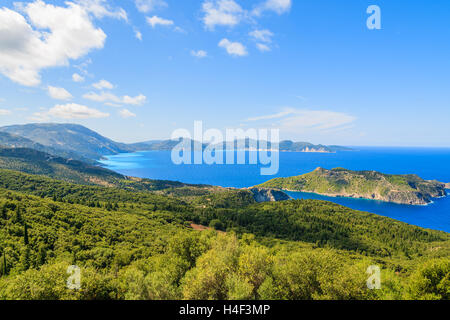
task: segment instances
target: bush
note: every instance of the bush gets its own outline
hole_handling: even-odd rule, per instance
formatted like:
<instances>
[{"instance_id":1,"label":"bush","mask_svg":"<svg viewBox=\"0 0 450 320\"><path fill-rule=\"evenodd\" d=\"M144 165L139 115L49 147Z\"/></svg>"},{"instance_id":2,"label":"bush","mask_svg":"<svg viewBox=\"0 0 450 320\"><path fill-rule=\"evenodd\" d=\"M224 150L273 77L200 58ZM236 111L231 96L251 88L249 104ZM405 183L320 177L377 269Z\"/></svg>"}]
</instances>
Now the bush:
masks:
<instances>
[{"instance_id":1,"label":"bush","mask_svg":"<svg viewBox=\"0 0 450 320\"><path fill-rule=\"evenodd\" d=\"M224 230L224 226L222 222L220 220L216 219L215 219L210 222L209 227L210 227L216 230L222 230L222 231Z\"/></svg>"}]
</instances>

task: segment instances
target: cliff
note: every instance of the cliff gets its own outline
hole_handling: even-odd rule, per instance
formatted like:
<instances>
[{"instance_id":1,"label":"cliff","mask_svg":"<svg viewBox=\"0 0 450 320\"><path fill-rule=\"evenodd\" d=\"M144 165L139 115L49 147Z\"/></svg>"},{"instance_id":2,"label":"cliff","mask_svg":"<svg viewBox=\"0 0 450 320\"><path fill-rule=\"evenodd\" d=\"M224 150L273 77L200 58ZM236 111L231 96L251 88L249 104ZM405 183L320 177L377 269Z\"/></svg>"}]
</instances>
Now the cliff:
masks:
<instances>
[{"instance_id":1,"label":"cliff","mask_svg":"<svg viewBox=\"0 0 450 320\"><path fill-rule=\"evenodd\" d=\"M273 202L280 201L289 200L290 198L287 194L279 190L270 189L266 188L250 188L247 190L251 191L256 202Z\"/></svg>"},{"instance_id":2,"label":"cliff","mask_svg":"<svg viewBox=\"0 0 450 320\"><path fill-rule=\"evenodd\" d=\"M430 203L433 198L441 197L447 195L445 189L449 185L436 181L429 181L412 174L408 175L391 175L373 171L353 171L341 168L329 170L321 168L318 168L312 172L300 176L284 178L279 178L273 179L256 187L271 188L284 190L310 192L335 197L345 197L362 198L386 201L394 203L414 205L422 205Z\"/></svg>"}]
</instances>

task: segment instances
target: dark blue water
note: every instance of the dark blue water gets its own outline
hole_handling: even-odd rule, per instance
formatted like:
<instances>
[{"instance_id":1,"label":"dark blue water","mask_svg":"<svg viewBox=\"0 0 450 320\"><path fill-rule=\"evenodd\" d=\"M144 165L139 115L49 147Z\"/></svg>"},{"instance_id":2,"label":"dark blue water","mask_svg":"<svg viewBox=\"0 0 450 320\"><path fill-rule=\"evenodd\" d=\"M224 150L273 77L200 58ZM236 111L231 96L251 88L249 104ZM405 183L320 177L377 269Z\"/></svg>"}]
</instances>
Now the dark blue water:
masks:
<instances>
[{"instance_id":1,"label":"dark blue water","mask_svg":"<svg viewBox=\"0 0 450 320\"><path fill-rule=\"evenodd\" d=\"M303 174L311 171L320 166L328 169L339 167L355 170L376 170L384 173L397 174L415 173L425 179L434 179L443 182L450 182L450 149L400 148L358 148L359 151L328 154L314 153L280 153L280 166L278 174L274 176L261 176L259 165L174 165L171 160L171 153L163 151L151 152L141 152L130 154L122 154L110 157L102 163L108 168L126 175L154 179L176 180L188 183L217 185L227 187L247 187L259 184L275 177L285 177ZM320 199L338 203L354 209L366 211L393 218L405 222L423 227L450 232L450 197L435 199L432 204L425 206L417 206L401 205L372 200L328 197L310 193L289 192L293 198Z\"/></svg>"}]
</instances>

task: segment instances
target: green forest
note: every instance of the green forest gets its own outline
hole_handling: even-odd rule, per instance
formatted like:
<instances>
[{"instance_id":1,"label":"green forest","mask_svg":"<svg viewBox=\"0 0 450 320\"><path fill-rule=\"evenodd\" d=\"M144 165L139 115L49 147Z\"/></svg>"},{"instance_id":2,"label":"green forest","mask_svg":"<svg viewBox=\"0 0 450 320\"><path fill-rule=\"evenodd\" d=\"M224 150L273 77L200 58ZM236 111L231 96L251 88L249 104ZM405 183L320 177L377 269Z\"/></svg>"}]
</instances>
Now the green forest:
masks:
<instances>
[{"instance_id":1,"label":"green forest","mask_svg":"<svg viewBox=\"0 0 450 320\"><path fill-rule=\"evenodd\" d=\"M0 169L0 299L60 299L64 300L147 299L421 299L450 299L450 234L443 232L428 230L369 213L355 211L329 202L313 200L294 200L270 203L256 203L249 191L163 182L118 180L113 186L80 185L47 177ZM381 288L372 290L367 287L367 268L373 264L381 268ZM81 288L70 290L66 283L70 275L67 271L72 264L80 268Z\"/></svg>"}]
</instances>

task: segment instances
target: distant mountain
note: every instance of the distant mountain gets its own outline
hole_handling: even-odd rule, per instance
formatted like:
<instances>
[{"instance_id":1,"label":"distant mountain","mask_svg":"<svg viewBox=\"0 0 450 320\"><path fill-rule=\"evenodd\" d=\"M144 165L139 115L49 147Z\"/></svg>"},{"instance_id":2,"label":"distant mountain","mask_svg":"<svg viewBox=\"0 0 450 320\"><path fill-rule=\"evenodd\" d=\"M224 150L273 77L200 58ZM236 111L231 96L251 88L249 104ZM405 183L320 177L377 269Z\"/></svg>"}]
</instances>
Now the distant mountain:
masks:
<instances>
[{"instance_id":1,"label":"distant mountain","mask_svg":"<svg viewBox=\"0 0 450 320\"><path fill-rule=\"evenodd\" d=\"M314 145L314 144L306 142L295 142L288 140L280 141L279 148L280 152L314 152L331 153L339 151L351 151L352 149L347 147L337 146ZM246 139L244 140L235 140L233 144L235 150L240 149L242 145L244 150L254 149L255 145L257 150L264 149L272 149L272 145L271 142L258 140ZM177 140L160 140L144 142L141 144L146 144L150 150L168 151L171 150L183 140L179 139ZM228 143L224 142L211 146L220 150L229 150ZM191 144L191 149L193 147L194 140L188 139ZM205 143L202 146L203 149L209 145Z\"/></svg>"},{"instance_id":2,"label":"distant mountain","mask_svg":"<svg viewBox=\"0 0 450 320\"><path fill-rule=\"evenodd\" d=\"M5 169L24 172L30 174L43 175L75 183L110 186L126 177L107 169L97 166L90 165L80 161L74 160L70 160L48 154L37 150L25 148L8 148L0 147L0 169Z\"/></svg>"},{"instance_id":3,"label":"distant mountain","mask_svg":"<svg viewBox=\"0 0 450 320\"><path fill-rule=\"evenodd\" d=\"M103 136L92 130L80 125L74 124L57 124L49 123L47 124L36 124L16 125L0 127L0 146L26 148L30 148L57 156L65 158L78 160L92 164L97 160L101 159L105 156L121 153L140 151L169 151L179 144L182 139L174 140L154 140L140 143L128 144L116 142ZM281 152L323 152L327 153L352 149L338 146L332 146L316 145L305 142L295 142L287 140L281 142L279 146ZM253 149L253 145L257 145L259 149L271 149L271 143L247 139L243 140L237 140L234 142L235 148L243 144L245 150ZM227 150L228 144L225 143L214 146L218 149ZM189 139L193 150L194 141ZM203 143L202 148L206 148L209 144Z\"/></svg>"},{"instance_id":4,"label":"distant mountain","mask_svg":"<svg viewBox=\"0 0 450 320\"><path fill-rule=\"evenodd\" d=\"M280 142L280 151L285 152L316 152L331 153L339 151L352 151L352 149L347 147L339 146L314 145L314 144L306 142L294 142L289 140L285 140Z\"/></svg>"},{"instance_id":5,"label":"distant mountain","mask_svg":"<svg viewBox=\"0 0 450 320\"><path fill-rule=\"evenodd\" d=\"M37 145L48 147L54 150L62 150L69 153L74 153L81 157L92 159L100 159L104 156L127 152L132 152L140 149L140 144L130 145L115 142L83 126L74 124L28 124L24 125L17 125L1 127L0 131L15 135L29 140ZM32 146L20 145L23 147L29 147L39 150L41 149ZM51 151L49 150L40 150L43 151ZM6 145L11 146L11 144Z\"/></svg>"},{"instance_id":6,"label":"distant mountain","mask_svg":"<svg viewBox=\"0 0 450 320\"><path fill-rule=\"evenodd\" d=\"M175 140L154 140L140 143L131 145L139 148L143 148L144 145L146 149L150 151L169 151L171 150L182 141L182 139L179 139ZM194 141L189 139L191 143Z\"/></svg>"},{"instance_id":7,"label":"distant mountain","mask_svg":"<svg viewBox=\"0 0 450 320\"><path fill-rule=\"evenodd\" d=\"M61 157L69 159L73 159L85 162L91 164L95 164L95 161L84 156L78 153L66 150L59 148L54 148L49 146L45 146L41 144L26 138L5 132L0 132L0 147L23 148L28 148L47 153L52 155Z\"/></svg>"},{"instance_id":8,"label":"distant mountain","mask_svg":"<svg viewBox=\"0 0 450 320\"><path fill-rule=\"evenodd\" d=\"M354 171L342 168L337 168L330 170L318 168L312 172L298 176L283 178L276 178L268 181L258 186L262 188L271 188L283 190L310 192L335 197L346 197L371 199L402 204L419 205L429 204L433 198L446 196L445 188L446 184L436 181L431 181L425 180L414 174L404 175L395 175L385 174L374 171Z\"/></svg>"}]
</instances>

